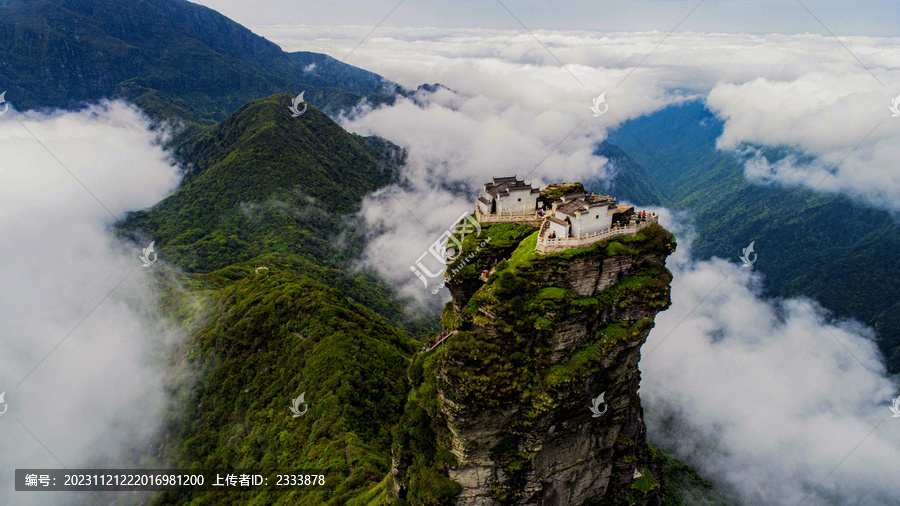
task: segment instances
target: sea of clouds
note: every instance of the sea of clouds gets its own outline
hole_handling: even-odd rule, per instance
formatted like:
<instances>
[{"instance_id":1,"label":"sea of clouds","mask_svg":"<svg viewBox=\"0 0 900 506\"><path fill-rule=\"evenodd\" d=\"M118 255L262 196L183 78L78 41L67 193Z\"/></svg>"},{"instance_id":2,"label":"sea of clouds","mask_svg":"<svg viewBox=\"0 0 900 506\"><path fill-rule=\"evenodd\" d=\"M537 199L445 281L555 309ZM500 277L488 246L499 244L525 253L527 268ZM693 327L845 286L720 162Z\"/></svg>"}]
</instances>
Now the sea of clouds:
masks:
<instances>
[{"instance_id":1,"label":"sea of clouds","mask_svg":"<svg viewBox=\"0 0 900 506\"><path fill-rule=\"evenodd\" d=\"M152 288L147 268L142 267L140 246L113 237L110 226L128 211L148 207L173 192L181 177L160 146L162 130L151 131L149 121L135 108L118 102L99 104L78 112L22 113L10 110L0 118L0 287L0 392L5 392L6 410L0 420L0 504L83 504L91 500L79 494L12 492L15 468L139 467L167 407L165 359L168 347L183 337L157 313L157 294Z\"/></svg>"},{"instance_id":2,"label":"sea of clouds","mask_svg":"<svg viewBox=\"0 0 900 506\"><path fill-rule=\"evenodd\" d=\"M347 62L376 72L411 89L422 83L440 83L448 88L342 119L346 129L386 137L408 149L409 159L400 183L368 196L360 217L375 231L364 262L398 285L414 307L441 305L448 295L434 297L409 268L463 211L470 210L480 185L492 176L518 175L535 184L614 176L616 168L592 150L620 122L698 97L726 123L717 147L749 154L763 147L781 147L797 154L772 165L757 155L746 163L747 180L850 194L873 206L900 211L900 167L896 163L900 141L900 122L888 108L900 89L900 39L806 35L615 33L381 27L353 51ZM834 321L814 300L770 300L761 296L762 277L733 258L696 262L690 256L690 232L664 209L663 223L678 233L680 250L668 263L674 274L672 308L659 315L644 352L642 394L651 438L696 466L736 502L752 504L881 504L900 493L894 472L900 453L900 431L887 406L898 388L885 373L871 330L854 321ZM360 28L257 26L253 29L290 50L320 51L342 59L369 31ZM609 112L593 118L591 100L605 90Z\"/></svg>"},{"instance_id":3,"label":"sea of clouds","mask_svg":"<svg viewBox=\"0 0 900 506\"><path fill-rule=\"evenodd\" d=\"M849 194L888 210L900 210L900 170L895 163L900 128L887 107L900 89L900 40L887 38L841 37L851 54L832 38L813 35L742 35L674 33L657 47L666 34L380 28L353 52L348 62L377 72L408 87L437 82L447 87L379 110L361 110L341 121L349 130L386 137L408 149L409 161L398 184L368 196L360 216L374 233L363 262L397 284L413 303L438 306L447 296L432 296L408 268L472 203L472 196L490 176L516 174L536 184L614 175L616 168L593 151L609 130L624 121L687 99L701 98L726 122L719 148L744 151L759 146L786 146L806 155L770 164L758 156L747 163L747 179ZM161 320L137 246L114 239L108 227L127 211L150 206L172 192L179 175L138 110L113 102L77 113L8 113L0 118L0 285L0 384L9 410L1 417L0 494L10 493L14 468L105 465L134 466L132 451L151 439L166 408L165 375L158 351L181 337ZM900 492L894 471L900 450L900 434L887 406L896 389L886 375L868 329L854 321L832 321L813 300L771 300L761 297L761 276L728 258L695 263L690 256L690 233L665 211L662 222L678 234L680 249L668 264L673 272L673 307L659 316L645 348L642 391L651 437L694 465L731 496L751 504L884 504ZM369 28L255 27L287 49L319 51L343 58ZM590 101L605 90L610 112L593 118ZM47 502L47 496L18 496L17 501Z\"/></svg>"},{"instance_id":4,"label":"sea of clouds","mask_svg":"<svg viewBox=\"0 0 900 506\"><path fill-rule=\"evenodd\" d=\"M841 37L847 50L833 38L814 35L760 35L673 33L605 33L537 30L533 32L477 29L380 28L351 53L347 61L413 89L421 83L440 83L448 88L344 120L344 126L355 132L385 136L410 150L402 183L368 198L364 217L381 232L371 245L368 262L402 286L406 295L420 301L426 290L407 268L470 204L472 192L491 176L515 174L537 184L592 176L614 176L615 168L593 153L594 146L621 122L688 99L701 98L725 123L718 148L752 154L764 147L781 147L794 154L773 164L757 154L746 161L746 176L751 181L792 186L803 185L825 192L842 192L889 211L900 211L900 170L894 161L900 156L900 118L891 117L890 102L900 91L900 38ZM367 32L351 28L259 26L254 29L290 50L320 51L342 58ZM591 116L591 100L603 91L610 110L600 118Z\"/></svg>"},{"instance_id":5,"label":"sea of clouds","mask_svg":"<svg viewBox=\"0 0 900 506\"><path fill-rule=\"evenodd\" d=\"M888 406L897 389L886 372L871 330L852 320L831 321L827 312L813 300L803 298L772 300L762 297L763 276L736 259L692 260L690 250L693 233L681 225L679 217L663 209L659 221L680 238L678 249L666 262L673 275L671 308L657 316L655 326L643 348L641 394L651 441L669 449L688 461L703 475L714 479L722 491L746 504L841 504L888 504L900 488L894 472L900 452L900 430Z\"/></svg>"}]
</instances>

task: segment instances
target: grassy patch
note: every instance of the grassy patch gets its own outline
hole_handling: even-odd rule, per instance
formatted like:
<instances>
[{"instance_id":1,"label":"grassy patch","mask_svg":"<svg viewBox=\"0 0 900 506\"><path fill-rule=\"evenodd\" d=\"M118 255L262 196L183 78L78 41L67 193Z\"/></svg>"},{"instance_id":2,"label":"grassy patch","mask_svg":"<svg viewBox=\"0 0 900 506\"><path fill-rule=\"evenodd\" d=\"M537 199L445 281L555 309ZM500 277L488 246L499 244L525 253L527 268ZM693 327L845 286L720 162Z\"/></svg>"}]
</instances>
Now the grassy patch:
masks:
<instances>
[{"instance_id":1,"label":"grassy patch","mask_svg":"<svg viewBox=\"0 0 900 506\"><path fill-rule=\"evenodd\" d=\"M629 248L620 242L610 242L606 249L606 256L627 255L634 255L637 251Z\"/></svg>"},{"instance_id":2,"label":"grassy patch","mask_svg":"<svg viewBox=\"0 0 900 506\"><path fill-rule=\"evenodd\" d=\"M660 484L655 478L649 469L644 469L642 476L634 480L631 484L631 488L637 490L646 494L650 491L659 488Z\"/></svg>"}]
</instances>

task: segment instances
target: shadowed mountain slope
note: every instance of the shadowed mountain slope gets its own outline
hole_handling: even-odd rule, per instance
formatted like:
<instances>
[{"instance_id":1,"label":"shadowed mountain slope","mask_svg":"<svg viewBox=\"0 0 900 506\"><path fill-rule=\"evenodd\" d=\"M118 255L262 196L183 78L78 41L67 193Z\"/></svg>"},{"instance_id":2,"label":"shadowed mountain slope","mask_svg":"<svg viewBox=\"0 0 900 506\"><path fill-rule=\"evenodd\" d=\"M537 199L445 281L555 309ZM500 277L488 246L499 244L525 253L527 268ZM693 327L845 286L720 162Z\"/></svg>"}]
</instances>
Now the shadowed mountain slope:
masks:
<instances>
[{"instance_id":1,"label":"shadowed mountain slope","mask_svg":"<svg viewBox=\"0 0 900 506\"><path fill-rule=\"evenodd\" d=\"M1 0L0 5L0 85L8 92L6 99L20 110L47 107L73 108L83 102L111 98L123 98L133 102L153 116L209 124L219 121L248 101L283 91L295 95L305 90L305 100L330 113L352 105L385 82L381 76L338 61L326 55L307 52L284 53L280 47L210 9L184 0Z\"/></svg>"}]
</instances>

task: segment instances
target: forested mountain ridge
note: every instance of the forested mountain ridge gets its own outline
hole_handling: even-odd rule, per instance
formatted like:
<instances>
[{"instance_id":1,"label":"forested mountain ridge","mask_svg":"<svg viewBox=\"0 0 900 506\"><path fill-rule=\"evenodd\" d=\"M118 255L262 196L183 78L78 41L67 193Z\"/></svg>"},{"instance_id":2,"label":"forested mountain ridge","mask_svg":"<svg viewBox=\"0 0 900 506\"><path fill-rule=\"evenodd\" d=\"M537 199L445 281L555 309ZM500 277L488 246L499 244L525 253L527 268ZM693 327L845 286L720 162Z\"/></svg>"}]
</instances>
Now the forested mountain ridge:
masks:
<instances>
[{"instance_id":1,"label":"forested mountain ridge","mask_svg":"<svg viewBox=\"0 0 900 506\"><path fill-rule=\"evenodd\" d=\"M590 179L585 182L585 187L589 190L615 196L619 201L637 203L646 206L662 206L666 201L665 197L659 192L644 168L619 147L604 141L595 148L595 155L604 156L609 160L609 165L614 168L611 177L602 179Z\"/></svg>"},{"instance_id":2,"label":"forested mountain ridge","mask_svg":"<svg viewBox=\"0 0 900 506\"><path fill-rule=\"evenodd\" d=\"M119 97L135 103L153 118L209 124L218 122L248 101L277 93L304 94L307 101L331 113L356 104L362 96L379 88L385 81L380 75L343 63L327 55L307 52L284 53L280 47L211 9L183 0L0 0L0 84L7 93L6 99L20 110L50 107L73 108L82 103Z\"/></svg>"},{"instance_id":3,"label":"forested mountain ridge","mask_svg":"<svg viewBox=\"0 0 900 506\"><path fill-rule=\"evenodd\" d=\"M312 105L299 117L291 116L291 95L282 94L251 101L214 127L207 128L179 149L189 171L180 189L150 209L132 213L118 226L121 234L158 241L160 276L155 278L164 295L163 309L189 336L182 349L189 366L175 370L196 372L196 384L188 391L179 393L183 401L168 421L165 441L151 458L168 466L269 473L313 469L327 474L326 485L318 490L229 492L188 489L156 495L154 504L338 504L367 503L363 498L389 475L392 428L399 420L409 387L406 370L417 343L404 328L423 336L426 323L409 319L390 288L373 275L349 269L365 238L348 218L356 212L366 194L390 182L404 157L403 151L387 141L350 134ZM304 416L294 417L289 409L298 395L304 394Z\"/></svg>"},{"instance_id":4,"label":"forested mountain ridge","mask_svg":"<svg viewBox=\"0 0 900 506\"><path fill-rule=\"evenodd\" d=\"M287 262L279 264L262 257L269 269L256 271L253 264L237 264L212 273L189 275L190 293L181 295L174 288L167 300L167 310L182 317L184 322L203 321L183 346L192 370L200 372L193 387L182 395L181 410L169 421L165 441L152 457L170 467L201 469L225 469L238 473L263 473L315 470L327 474L325 486L317 490L300 489L236 491L186 489L158 494L153 504L354 504L389 474L392 426L399 420L409 388L405 370L417 344L402 331L336 290L307 279L302 264ZM289 407L303 393L302 417L294 417Z\"/></svg>"},{"instance_id":5,"label":"forested mountain ridge","mask_svg":"<svg viewBox=\"0 0 900 506\"><path fill-rule=\"evenodd\" d=\"M120 233L147 242L152 240L165 260L186 272L207 273L264 255L301 266L306 277L345 291L348 296L385 316L405 320L401 303L393 298L393 290L371 273L351 271L350 266L358 257L365 240L365 231L348 218L358 210L364 195L390 183L406 154L398 146L377 138L366 138L347 132L311 105L301 117L291 117L291 96L282 94L260 99L245 105L218 125L203 132L195 140L182 146L179 155L190 169L180 189L149 209L130 213L119 226Z\"/></svg>"}]
</instances>

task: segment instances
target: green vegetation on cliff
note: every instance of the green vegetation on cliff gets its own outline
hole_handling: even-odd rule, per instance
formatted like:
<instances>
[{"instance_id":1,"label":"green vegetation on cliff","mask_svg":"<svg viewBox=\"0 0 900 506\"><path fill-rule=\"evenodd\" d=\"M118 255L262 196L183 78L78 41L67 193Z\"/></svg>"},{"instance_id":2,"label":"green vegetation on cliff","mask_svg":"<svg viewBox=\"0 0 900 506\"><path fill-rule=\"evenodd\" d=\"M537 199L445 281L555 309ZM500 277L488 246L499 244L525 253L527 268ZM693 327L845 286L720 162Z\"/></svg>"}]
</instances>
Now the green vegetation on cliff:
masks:
<instances>
[{"instance_id":1,"label":"green vegetation on cliff","mask_svg":"<svg viewBox=\"0 0 900 506\"><path fill-rule=\"evenodd\" d=\"M654 458L660 462L664 485L662 489L663 493L662 497L664 504L678 506L727 506L727 502L718 492L710 481L703 478L695 471L684 463L666 454L652 445L648 445Z\"/></svg>"},{"instance_id":2,"label":"green vegetation on cliff","mask_svg":"<svg viewBox=\"0 0 900 506\"><path fill-rule=\"evenodd\" d=\"M652 326L652 319L640 319L633 323L616 321L592 330L596 338L583 349L571 350L569 366L554 365L543 379L532 376L533 371L547 368L548 345L537 338L530 342L531 347L523 347L517 337L542 333L586 315L594 317L613 307L625 308L633 304L661 310L670 304L669 284L672 276L657 261L675 249L672 234L653 224L634 237L626 236L596 243L586 248L566 250L552 255L543 255L534 250L537 232L530 233L512 253L508 261L498 263L496 269L467 302L461 311L463 323L457 335L446 343L441 351L445 357L447 377L457 378L447 393L455 400L491 407L505 403L529 401L536 412L547 409L539 392L552 385L548 381L561 375L576 374L580 380L596 371L596 360L603 356L603 351L623 337L636 335ZM580 261L600 262L620 254L657 259L638 264L632 272L593 297L581 296L563 281L572 265ZM501 235L513 225L495 225L486 230L490 236ZM473 249L480 238L465 237L463 255ZM472 331L483 326L495 327L499 335ZM461 284L465 279L453 279L450 283Z\"/></svg>"},{"instance_id":3,"label":"green vegetation on cliff","mask_svg":"<svg viewBox=\"0 0 900 506\"><path fill-rule=\"evenodd\" d=\"M455 298L444 310L442 327L458 331L432 353L415 357L409 370L412 388L401 423L394 433L394 450L402 499L399 504L445 504L463 490L450 476L459 464L451 448L455 435L449 430L448 408L462 418L480 413L513 413L504 429L507 436L492 442L474 440L463 452L486 452L502 471L503 483L495 485L489 495L500 504L513 504L524 498L524 487L534 464L524 447L526 435L539 438L532 430L546 431L550 420L559 415L561 424L570 417L586 416L572 411L571 402L580 405L585 384L612 380L598 380L609 373L610 353L621 354L623 349L638 346L654 323L652 315L668 306L671 276L662 263L675 246L672 235L657 225L650 226L634 237L619 237L583 248L546 255L535 252L536 229L518 224L483 225L481 236L466 235L460 259L474 253L467 266L447 283ZM649 459L646 447L622 434L609 464L628 473L635 461ZM615 493L623 501L643 502L659 493L661 487L649 468L643 477ZM621 276L605 281L602 289L571 284L580 275L595 277L605 270L623 269ZM550 338L571 328L578 343L561 350ZM478 278L483 270L491 272L486 282ZM621 396L631 387L624 385ZM472 420L456 421L465 425Z\"/></svg>"},{"instance_id":4,"label":"green vegetation on cliff","mask_svg":"<svg viewBox=\"0 0 900 506\"><path fill-rule=\"evenodd\" d=\"M460 493L461 487L447 476L449 468L456 465L456 458L449 450L450 434L446 426L440 422L437 392L433 381L427 379L435 377L437 354L419 355L414 357L409 369L409 376L413 389L408 398L401 421L394 430L393 456L400 464L396 478L407 490L406 496L393 503L397 506L409 504L443 504Z\"/></svg>"},{"instance_id":5,"label":"green vegetation on cliff","mask_svg":"<svg viewBox=\"0 0 900 506\"><path fill-rule=\"evenodd\" d=\"M541 200L546 203L559 198L563 195L585 191L583 183L578 182L573 182L569 183L557 183L551 184L541 190L540 195Z\"/></svg>"}]
</instances>

